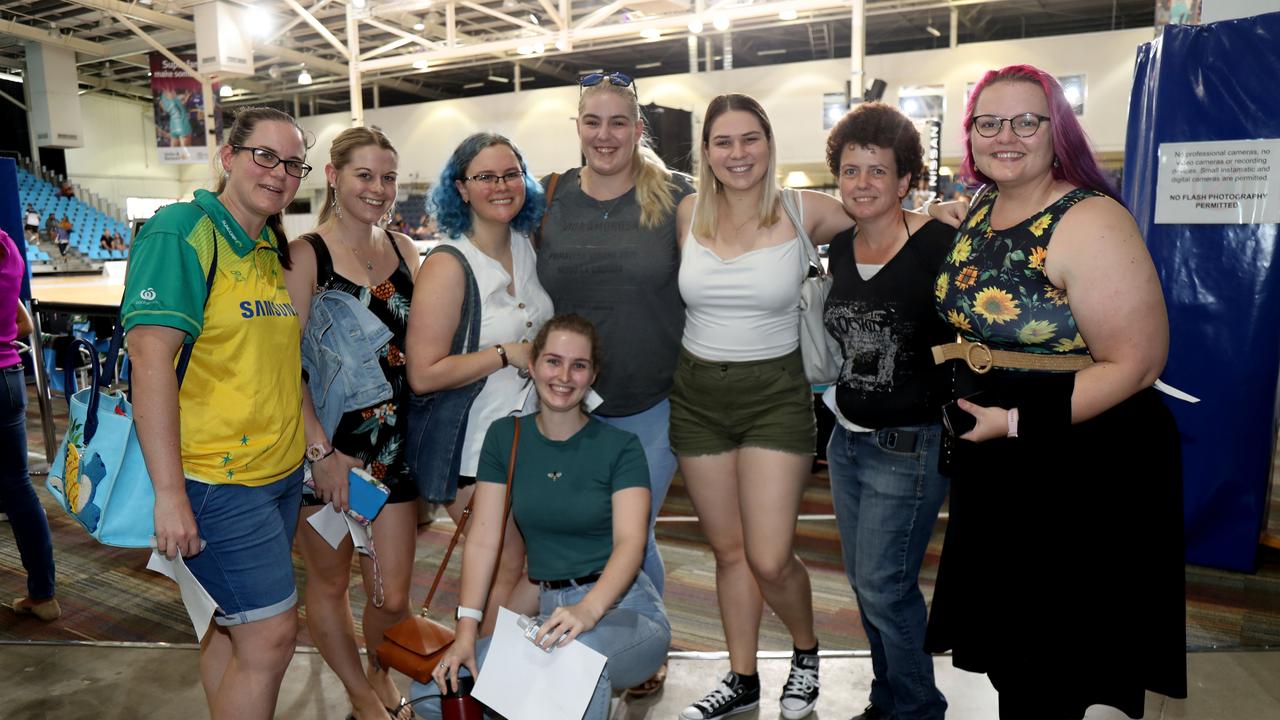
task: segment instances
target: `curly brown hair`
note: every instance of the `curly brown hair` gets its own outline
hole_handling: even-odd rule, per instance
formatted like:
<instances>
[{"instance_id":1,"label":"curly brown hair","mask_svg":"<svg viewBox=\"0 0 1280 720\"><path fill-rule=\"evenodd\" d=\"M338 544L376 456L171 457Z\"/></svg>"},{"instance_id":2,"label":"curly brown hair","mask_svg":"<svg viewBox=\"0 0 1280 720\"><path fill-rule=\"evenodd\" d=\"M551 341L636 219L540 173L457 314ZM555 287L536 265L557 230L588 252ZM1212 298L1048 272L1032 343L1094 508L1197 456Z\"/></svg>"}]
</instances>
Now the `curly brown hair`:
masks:
<instances>
[{"instance_id":1,"label":"curly brown hair","mask_svg":"<svg viewBox=\"0 0 1280 720\"><path fill-rule=\"evenodd\" d=\"M826 148L827 165L833 175L838 177L842 151L849 146L876 146L892 149L898 178L910 175L910 186L914 187L923 172L923 151L920 135L913 122L893 106L879 102L860 103L836 123L828 136Z\"/></svg>"}]
</instances>

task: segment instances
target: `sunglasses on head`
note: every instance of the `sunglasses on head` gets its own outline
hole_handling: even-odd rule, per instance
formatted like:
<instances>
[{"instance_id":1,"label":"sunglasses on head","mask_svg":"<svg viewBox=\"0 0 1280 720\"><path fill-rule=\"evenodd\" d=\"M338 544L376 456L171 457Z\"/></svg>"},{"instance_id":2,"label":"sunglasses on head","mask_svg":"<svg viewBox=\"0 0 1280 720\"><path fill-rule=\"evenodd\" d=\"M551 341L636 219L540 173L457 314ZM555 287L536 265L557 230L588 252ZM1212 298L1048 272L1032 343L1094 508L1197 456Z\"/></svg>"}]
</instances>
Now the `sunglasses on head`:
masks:
<instances>
[{"instance_id":1,"label":"sunglasses on head","mask_svg":"<svg viewBox=\"0 0 1280 720\"><path fill-rule=\"evenodd\" d=\"M583 76L580 81L581 88L586 88L595 86L606 81L615 86L622 87L632 87L634 92L635 82L630 76L617 71L606 73L593 73Z\"/></svg>"}]
</instances>

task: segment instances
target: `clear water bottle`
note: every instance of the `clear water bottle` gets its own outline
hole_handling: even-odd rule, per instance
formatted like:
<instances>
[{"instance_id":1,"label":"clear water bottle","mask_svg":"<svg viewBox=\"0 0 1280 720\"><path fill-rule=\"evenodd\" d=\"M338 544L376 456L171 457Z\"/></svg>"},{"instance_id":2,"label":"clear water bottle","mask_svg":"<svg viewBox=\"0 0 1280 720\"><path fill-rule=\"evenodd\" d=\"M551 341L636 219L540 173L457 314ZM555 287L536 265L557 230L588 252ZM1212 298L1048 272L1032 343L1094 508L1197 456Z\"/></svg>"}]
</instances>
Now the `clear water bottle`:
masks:
<instances>
[{"instance_id":1,"label":"clear water bottle","mask_svg":"<svg viewBox=\"0 0 1280 720\"><path fill-rule=\"evenodd\" d=\"M530 617L522 615L517 617L517 624L526 638L537 647L545 652L551 652L554 647L554 643L548 643L545 647L538 643L537 636L541 629L544 619L540 617Z\"/></svg>"}]
</instances>

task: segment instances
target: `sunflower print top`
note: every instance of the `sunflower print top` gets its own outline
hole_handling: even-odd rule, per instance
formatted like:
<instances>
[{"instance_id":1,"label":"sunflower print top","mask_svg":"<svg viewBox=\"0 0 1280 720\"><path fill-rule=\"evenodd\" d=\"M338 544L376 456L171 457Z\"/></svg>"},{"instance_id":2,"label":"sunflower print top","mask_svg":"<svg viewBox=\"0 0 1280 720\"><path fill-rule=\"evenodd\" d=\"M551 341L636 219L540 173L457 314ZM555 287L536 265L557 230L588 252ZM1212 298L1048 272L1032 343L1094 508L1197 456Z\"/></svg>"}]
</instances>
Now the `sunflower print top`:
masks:
<instances>
[{"instance_id":1,"label":"sunflower print top","mask_svg":"<svg viewBox=\"0 0 1280 720\"><path fill-rule=\"evenodd\" d=\"M979 341L997 348L1045 354L1089 354L1068 304L1066 292L1052 285L1044 270L1047 248L1056 225L1066 211L1084 199L1104 195L1094 190L1075 188L1041 211L1007 229L993 230L988 217L1000 191L993 186L967 215L935 280L935 300L939 315L969 341Z\"/></svg>"}]
</instances>

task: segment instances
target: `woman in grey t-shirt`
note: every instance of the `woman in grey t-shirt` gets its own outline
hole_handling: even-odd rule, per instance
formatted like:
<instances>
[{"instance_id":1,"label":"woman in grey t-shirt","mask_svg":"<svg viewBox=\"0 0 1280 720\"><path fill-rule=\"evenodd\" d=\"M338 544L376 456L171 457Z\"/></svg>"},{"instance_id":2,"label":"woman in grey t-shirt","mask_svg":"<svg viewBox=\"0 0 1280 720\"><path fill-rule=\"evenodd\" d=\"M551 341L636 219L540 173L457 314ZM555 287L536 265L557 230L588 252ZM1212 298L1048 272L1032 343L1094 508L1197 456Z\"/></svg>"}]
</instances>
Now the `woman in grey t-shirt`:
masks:
<instances>
[{"instance_id":1,"label":"woman in grey t-shirt","mask_svg":"<svg viewBox=\"0 0 1280 720\"><path fill-rule=\"evenodd\" d=\"M604 369L596 388L604 401L595 414L603 421L636 434L643 444L649 468L651 488L650 527L642 569L661 594L664 586L664 568L653 537L653 525L677 466L668 441L669 395L683 327L684 313L677 283L679 259L674 212L681 198L693 191L688 177L670 170L648 145L634 81L620 72L590 74L583 78L577 123L578 137L586 165L543 180L549 191L548 209L538 239L538 274L558 313L578 313L590 320L599 329ZM665 669L632 694L645 694L660 688Z\"/></svg>"}]
</instances>

